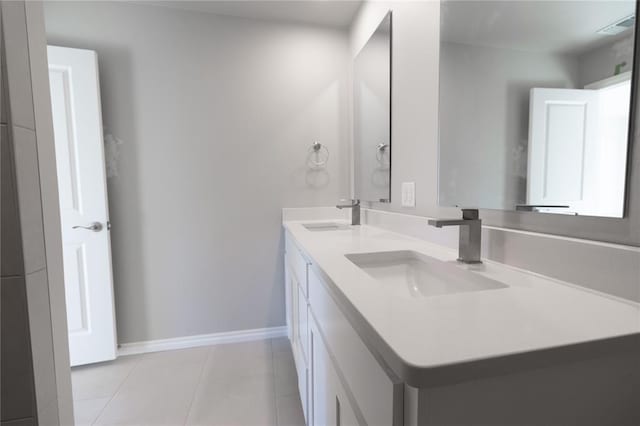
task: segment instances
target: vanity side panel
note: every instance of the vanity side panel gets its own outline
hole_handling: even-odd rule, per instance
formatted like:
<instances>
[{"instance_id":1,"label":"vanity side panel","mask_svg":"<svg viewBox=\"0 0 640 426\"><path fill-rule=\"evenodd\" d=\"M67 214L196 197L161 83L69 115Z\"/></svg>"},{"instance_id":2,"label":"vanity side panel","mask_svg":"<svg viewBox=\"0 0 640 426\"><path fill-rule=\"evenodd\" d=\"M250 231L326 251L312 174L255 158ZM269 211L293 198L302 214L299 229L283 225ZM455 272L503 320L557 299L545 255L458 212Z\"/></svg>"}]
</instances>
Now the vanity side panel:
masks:
<instances>
[{"instance_id":1,"label":"vanity side panel","mask_svg":"<svg viewBox=\"0 0 640 426\"><path fill-rule=\"evenodd\" d=\"M565 364L552 367L449 386L421 389L419 397L419 425L441 425L445 424L468 425L488 424L497 425L532 425L551 424L574 425L640 425L640 370L639 365L640 349L632 352L570 364Z\"/></svg>"}]
</instances>

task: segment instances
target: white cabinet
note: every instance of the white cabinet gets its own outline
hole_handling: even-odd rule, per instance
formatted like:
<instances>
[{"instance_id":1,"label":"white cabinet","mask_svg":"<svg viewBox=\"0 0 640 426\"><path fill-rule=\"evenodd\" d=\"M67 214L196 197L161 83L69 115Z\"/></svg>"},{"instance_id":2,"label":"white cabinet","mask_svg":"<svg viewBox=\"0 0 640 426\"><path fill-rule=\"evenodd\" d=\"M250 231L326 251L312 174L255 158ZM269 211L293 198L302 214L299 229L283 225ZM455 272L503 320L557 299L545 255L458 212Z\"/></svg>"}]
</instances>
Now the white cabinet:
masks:
<instances>
[{"instance_id":1,"label":"white cabinet","mask_svg":"<svg viewBox=\"0 0 640 426\"><path fill-rule=\"evenodd\" d=\"M307 295L307 274L308 262L296 247L287 238L285 261L285 266L287 278L285 290L287 294L286 301L287 305L286 310L288 317L288 335L291 341L298 380L298 389L305 419L308 424L309 408L309 375L309 344L308 315L309 311Z\"/></svg>"},{"instance_id":2,"label":"white cabinet","mask_svg":"<svg viewBox=\"0 0 640 426\"><path fill-rule=\"evenodd\" d=\"M314 320L321 331L329 351L333 356L334 361L352 395L358 411L362 414L364 422L370 425L396 425L402 422L403 409L398 402L402 400L403 385L399 383L394 383L364 343L345 315L328 289L327 284L322 281L314 271L308 273L309 301Z\"/></svg>"},{"instance_id":3,"label":"white cabinet","mask_svg":"<svg viewBox=\"0 0 640 426\"><path fill-rule=\"evenodd\" d=\"M309 377L310 361L309 352L308 305L307 300L301 288L300 283L298 283L297 294L297 324L296 328L297 336L297 367L299 390L304 416L308 424L309 404Z\"/></svg>"},{"instance_id":4,"label":"white cabinet","mask_svg":"<svg viewBox=\"0 0 640 426\"><path fill-rule=\"evenodd\" d=\"M288 322L287 324L288 328L287 333L293 349L294 356L296 356L297 334L298 320L297 301L298 295L297 286L297 280L294 274L289 270L289 266L286 264L286 268L289 272L287 276L286 286L285 290L288 296L286 301L289 305L285 308L288 315Z\"/></svg>"},{"instance_id":5,"label":"white cabinet","mask_svg":"<svg viewBox=\"0 0 640 426\"><path fill-rule=\"evenodd\" d=\"M307 423L311 426L358 426L357 418L347 393L334 367L319 330L312 318L309 323L311 354L311 414Z\"/></svg>"},{"instance_id":6,"label":"white cabinet","mask_svg":"<svg viewBox=\"0 0 640 426\"><path fill-rule=\"evenodd\" d=\"M326 285L312 269L311 265L287 234L286 244L287 292L287 314L290 319L288 333L290 337L298 376L298 387L306 423L310 426L336 426L365 424L374 425L402 425L402 385L393 383L385 371L378 363L334 300Z\"/></svg>"},{"instance_id":7,"label":"white cabinet","mask_svg":"<svg viewBox=\"0 0 640 426\"><path fill-rule=\"evenodd\" d=\"M309 365L308 346L308 320L307 322L308 308L307 299L300 289L300 285L295 275L291 273L291 297L292 305L290 308L292 315L292 325L290 333L293 337L291 341L298 380L298 384L299 394L305 418L306 420L308 416L308 378L309 374L308 369Z\"/></svg>"},{"instance_id":8,"label":"white cabinet","mask_svg":"<svg viewBox=\"0 0 640 426\"><path fill-rule=\"evenodd\" d=\"M285 261L285 266L284 270L285 276L285 317L287 332L287 336L290 341L294 340L293 339L293 327L292 296L293 298L292 291L294 287L291 282L292 278L288 265ZM286 260L286 253L285 258Z\"/></svg>"},{"instance_id":9,"label":"white cabinet","mask_svg":"<svg viewBox=\"0 0 640 426\"><path fill-rule=\"evenodd\" d=\"M511 425L532 424L640 424L640 413L637 409L637 393L631 392L640 382L640 372L637 367L638 351L612 352L605 356L564 362L528 370L502 373L498 376L482 376L450 385L436 383L420 388L405 385L385 366L375 346L368 346L354 326L360 320L344 295L326 276L322 269L305 261L306 257L293 243L287 234L288 299L287 311L291 319L290 333L298 377L299 390L307 426L349 426L353 425L386 426L505 424ZM483 364L479 364L478 370L485 375Z\"/></svg>"},{"instance_id":10,"label":"white cabinet","mask_svg":"<svg viewBox=\"0 0 640 426\"><path fill-rule=\"evenodd\" d=\"M308 319L308 303L306 298L300 287L298 287L298 304L297 308L298 312L298 325L297 329L300 355L308 366L309 354L309 342Z\"/></svg>"}]
</instances>

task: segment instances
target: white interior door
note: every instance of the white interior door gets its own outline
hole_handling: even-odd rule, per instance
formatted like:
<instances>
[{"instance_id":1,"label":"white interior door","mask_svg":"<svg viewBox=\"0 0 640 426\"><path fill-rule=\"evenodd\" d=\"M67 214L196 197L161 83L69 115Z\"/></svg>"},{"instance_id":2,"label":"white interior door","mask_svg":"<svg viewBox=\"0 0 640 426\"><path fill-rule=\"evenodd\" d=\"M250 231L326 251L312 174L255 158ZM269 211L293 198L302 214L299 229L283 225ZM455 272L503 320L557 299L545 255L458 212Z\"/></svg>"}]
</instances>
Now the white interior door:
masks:
<instances>
[{"instance_id":1,"label":"white interior door","mask_svg":"<svg viewBox=\"0 0 640 426\"><path fill-rule=\"evenodd\" d=\"M115 359L116 355L116 339L107 195L99 85L96 52L85 50L48 46L49 71L62 226L66 302L69 334L71 366Z\"/></svg>"},{"instance_id":2,"label":"white interior door","mask_svg":"<svg viewBox=\"0 0 640 426\"><path fill-rule=\"evenodd\" d=\"M593 90L533 88L531 92L527 184L527 205L566 205L568 211L580 214L588 214L598 202L592 189L598 176L596 167L598 144L598 92Z\"/></svg>"}]
</instances>

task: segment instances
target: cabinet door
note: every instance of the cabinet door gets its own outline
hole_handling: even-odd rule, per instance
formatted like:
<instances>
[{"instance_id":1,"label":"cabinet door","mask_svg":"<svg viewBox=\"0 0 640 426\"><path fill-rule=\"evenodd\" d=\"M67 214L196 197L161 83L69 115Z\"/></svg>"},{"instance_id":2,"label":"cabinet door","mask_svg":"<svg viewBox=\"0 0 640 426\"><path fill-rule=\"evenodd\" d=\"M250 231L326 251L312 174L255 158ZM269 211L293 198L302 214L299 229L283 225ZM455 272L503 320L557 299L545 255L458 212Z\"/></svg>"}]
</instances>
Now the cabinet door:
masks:
<instances>
[{"instance_id":1,"label":"cabinet door","mask_svg":"<svg viewBox=\"0 0 640 426\"><path fill-rule=\"evenodd\" d=\"M297 300L298 318L297 337L299 352L300 366L298 369L298 378L300 395L304 416L308 424L309 402L309 378L310 374L309 369L309 341L308 318L308 306L305 294L300 286L297 287Z\"/></svg>"},{"instance_id":2,"label":"cabinet door","mask_svg":"<svg viewBox=\"0 0 640 426\"><path fill-rule=\"evenodd\" d=\"M291 330L292 336L291 341L293 354L296 365L299 361L299 354L298 331L299 326L298 309L298 299L297 282L295 278L294 274L290 274L290 278L291 294L290 292L291 300Z\"/></svg>"},{"instance_id":3,"label":"cabinet door","mask_svg":"<svg viewBox=\"0 0 640 426\"><path fill-rule=\"evenodd\" d=\"M287 260L286 253L285 256L285 289L285 311L287 332L287 336L291 342L293 338L293 318L292 301L293 303L292 294L292 288L290 266Z\"/></svg>"},{"instance_id":4,"label":"cabinet door","mask_svg":"<svg viewBox=\"0 0 640 426\"><path fill-rule=\"evenodd\" d=\"M374 425L382 424L389 425L397 423L393 414L401 415L403 407L399 404L394 407L394 401L398 401L401 397L396 392L402 392L402 386L396 387L361 339L341 310L336 304L326 287L313 271L309 272L309 302L316 326L322 333L323 340L337 371L341 373L341 381L345 388L349 390L349 401L353 402L355 411L362 422ZM346 399L340 398L341 402L345 403Z\"/></svg>"},{"instance_id":5,"label":"cabinet door","mask_svg":"<svg viewBox=\"0 0 640 426\"><path fill-rule=\"evenodd\" d=\"M309 322L309 333L311 360L310 365L311 374L310 393L310 412L308 424L312 426L359 426L355 412L348 398L347 393L340 380L329 354L326 349L316 324L310 315Z\"/></svg>"},{"instance_id":6,"label":"cabinet door","mask_svg":"<svg viewBox=\"0 0 640 426\"><path fill-rule=\"evenodd\" d=\"M308 314L308 304L304 293L300 285L298 288L298 337L300 348L300 352L308 366L309 355Z\"/></svg>"},{"instance_id":7,"label":"cabinet door","mask_svg":"<svg viewBox=\"0 0 640 426\"><path fill-rule=\"evenodd\" d=\"M310 366L311 372L310 395L311 405L309 426L335 426L336 414L335 410L336 406L334 402L335 394L333 387L333 380L331 379L330 360L324 348L324 346L314 321L311 319L309 323L311 361Z\"/></svg>"},{"instance_id":8,"label":"cabinet door","mask_svg":"<svg viewBox=\"0 0 640 426\"><path fill-rule=\"evenodd\" d=\"M354 410L346 394L346 392L338 381L336 388L336 397L335 401L336 407L336 426L360 426L358 421Z\"/></svg>"}]
</instances>

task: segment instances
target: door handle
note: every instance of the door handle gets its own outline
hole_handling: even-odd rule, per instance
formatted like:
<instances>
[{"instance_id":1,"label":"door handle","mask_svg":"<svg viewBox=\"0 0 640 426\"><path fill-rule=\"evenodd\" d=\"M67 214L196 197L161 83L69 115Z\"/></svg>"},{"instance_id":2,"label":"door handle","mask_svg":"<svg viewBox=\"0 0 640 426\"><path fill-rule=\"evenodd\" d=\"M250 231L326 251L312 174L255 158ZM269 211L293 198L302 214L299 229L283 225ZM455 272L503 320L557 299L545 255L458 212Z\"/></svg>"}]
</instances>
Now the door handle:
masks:
<instances>
[{"instance_id":1,"label":"door handle","mask_svg":"<svg viewBox=\"0 0 640 426\"><path fill-rule=\"evenodd\" d=\"M91 225L87 226L83 226L77 225L72 227L72 229L82 229L89 230L94 232L98 232L102 230L103 229L103 225L99 222L93 222Z\"/></svg>"}]
</instances>

